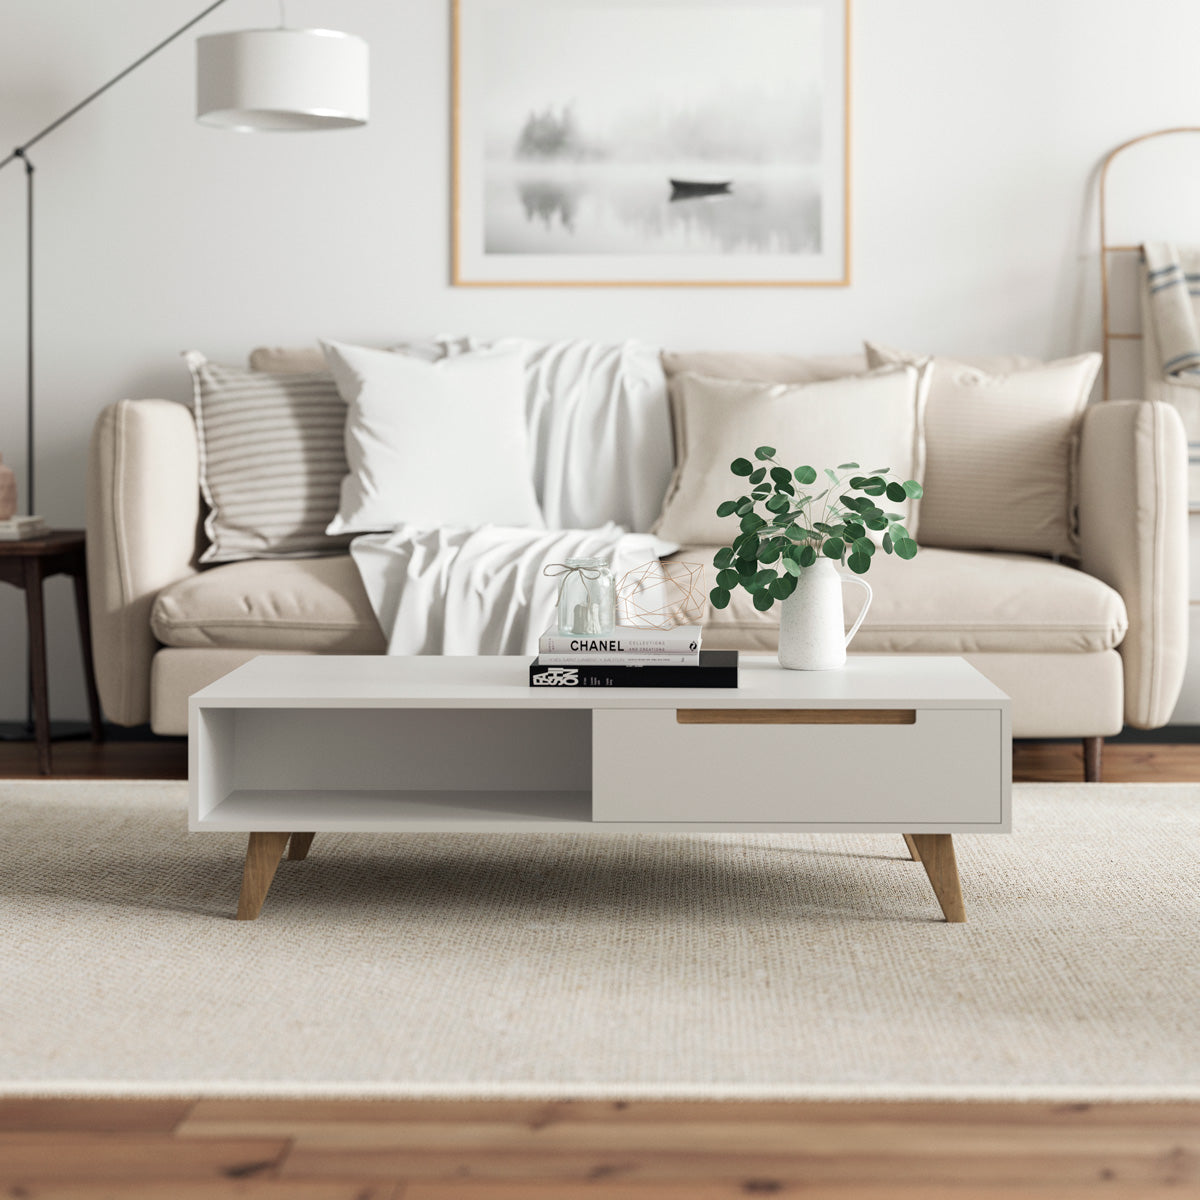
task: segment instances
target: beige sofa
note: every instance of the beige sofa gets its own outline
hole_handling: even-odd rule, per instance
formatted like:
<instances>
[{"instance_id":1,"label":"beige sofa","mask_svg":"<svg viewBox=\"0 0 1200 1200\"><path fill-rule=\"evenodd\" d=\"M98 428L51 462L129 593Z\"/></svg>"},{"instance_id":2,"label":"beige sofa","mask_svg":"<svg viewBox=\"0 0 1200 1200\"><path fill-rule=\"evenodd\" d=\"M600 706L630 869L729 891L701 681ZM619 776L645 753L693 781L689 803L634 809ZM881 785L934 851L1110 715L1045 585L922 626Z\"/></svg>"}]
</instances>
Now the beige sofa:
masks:
<instances>
[{"instance_id":1,"label":"beige sofa","mask_svg":"<svg viewBox=\"0 0 1200 1200\"><path fill-rule=\"evenodd\" d=\"M1175 410L1157 403L1112 402L1087 409L1080 433L1077 494L1081 555L1077 565L1034 556L926 548L907 564L880 555L871 573L876 601L852 648L857 653L962 654L1012 697L1015 736L1103 738L1129 725L1147 729L1167 722L1179 693L1187 654L1186 439ZM200 570L197 565L200 499L196 428L189 408L163 400L123 400L102 411L90 448L87 525L91 605L99 690L107 718L121 725L149 724L159 734L185 734L188 695L256 655L266 653L376 654L385 643L349 555L304 559L238 562ZM759 614L740 590L727 610L708 614L705 645L771 653L776 647L777 613ZM711 562L714 547L695 547L677 557Z\"/></svg>"}]
</instances>

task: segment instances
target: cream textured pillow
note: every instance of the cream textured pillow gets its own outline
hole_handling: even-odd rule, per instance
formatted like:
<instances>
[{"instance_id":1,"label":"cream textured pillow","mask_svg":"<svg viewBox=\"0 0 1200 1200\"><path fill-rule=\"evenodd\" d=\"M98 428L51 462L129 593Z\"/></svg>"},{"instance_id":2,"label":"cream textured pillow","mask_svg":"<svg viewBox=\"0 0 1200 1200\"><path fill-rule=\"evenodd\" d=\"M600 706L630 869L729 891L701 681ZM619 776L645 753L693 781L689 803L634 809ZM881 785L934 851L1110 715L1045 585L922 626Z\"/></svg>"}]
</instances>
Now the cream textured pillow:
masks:
<instances>
[{"instance_id":1,"label":"cream textured pillow","mask_svg":"<svg viewBox=\"0 0 1200 1200\"><path fill-rule=\"evenodd\" d=\"M849 461L859 462L865 471L888 466L902 479L922 478L922 417L925 371L906 364L861 375L798 385L726 380L686 373L676 377L671 391L679 457L661 515L653 531L663 538L687 546L723 544L736 533L736 523L716 516L717 505L738 495L743 488L728 468L734 459L752 454L756 446L767 444L777 447L779 461L790 468L806 463L819 471ZM905 525L914 537L917 529L917 502L908 501Z\"/></svg>"},{"instance_id":2,"label":"cream textured pillow","mask_svg":"<svg viewBox=\"0 0 1200 1200\"><path fill-rule=\"evenodd\" d=\"M347 409L328 370L300 373L272 373L214 364L195 350L184 355L194 381L194 410L198 434L201 491L208 507L203 527L209 542L199 559L205 563L337 553L344 550L348 540L326 536L326 527L337 510L340 484L347 468L342 438Z\"/></svg>"},{"instance_id":3,"label":"cream textured pillow","mask_svg":"<svg viewBox=\"0 0 1200 1200\"><path fill-rule=\"evenodd\" d=\"M503 525L544 527L534 491L524 413L524 360L520 348L499 348L459 355L434 362L385 351L323 341L325 354L339 391L349 407L345 430L345 451L350 473L342 480L339 510L328 527L329 534L389 530L401 523L424 525Z\"/></svg>"},{"instance_id":4,"label":"cream textured pillow","mask_svg":"<svg viewBox=\"0 0 1200 1200\"><path fill-rule=\"evenodd\" d=\"M1102 359L1096 353L994 373L945 357L926 358L866 343L871 366L931 360L932 375L925 417L926 460L919 541L925 545L965 549L988 549L1075 556L1078 552L1073 526L1075 453L1078 424Z\"/></svg>"}]
</instances>

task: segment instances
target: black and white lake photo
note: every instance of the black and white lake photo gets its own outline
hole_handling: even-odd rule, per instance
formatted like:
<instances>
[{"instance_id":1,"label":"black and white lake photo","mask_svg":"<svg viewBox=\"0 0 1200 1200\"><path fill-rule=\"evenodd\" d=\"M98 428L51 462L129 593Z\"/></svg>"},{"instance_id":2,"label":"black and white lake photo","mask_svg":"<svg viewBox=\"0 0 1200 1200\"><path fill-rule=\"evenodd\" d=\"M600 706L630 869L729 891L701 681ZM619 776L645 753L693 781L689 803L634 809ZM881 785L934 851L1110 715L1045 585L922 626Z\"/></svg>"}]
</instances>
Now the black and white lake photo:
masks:
<instances>
[{"instance_id":1,"label":"black and white lake photo","mask_svg":"<svg viewBox=\"0 0 1200 1200\"><path fill-rule=\"evenodd\" d=\"M462 230L464 248L476 240L479 256L518 280L538 263L556 276L552 260L592 259L579 268L603 271L607 262L623 276L656 259L667 272L689 260L753 275L755 260L820 263L837 257L843 238L841 195L829 196L830 179L840 182L844 162L841 60L831 81L830 48L845 32L830 30L830 3L588 3L517 0L476 5L463 56L462 127L460 182L466 184L460 220L480 223Z\"/></svg>"}]
</instances>

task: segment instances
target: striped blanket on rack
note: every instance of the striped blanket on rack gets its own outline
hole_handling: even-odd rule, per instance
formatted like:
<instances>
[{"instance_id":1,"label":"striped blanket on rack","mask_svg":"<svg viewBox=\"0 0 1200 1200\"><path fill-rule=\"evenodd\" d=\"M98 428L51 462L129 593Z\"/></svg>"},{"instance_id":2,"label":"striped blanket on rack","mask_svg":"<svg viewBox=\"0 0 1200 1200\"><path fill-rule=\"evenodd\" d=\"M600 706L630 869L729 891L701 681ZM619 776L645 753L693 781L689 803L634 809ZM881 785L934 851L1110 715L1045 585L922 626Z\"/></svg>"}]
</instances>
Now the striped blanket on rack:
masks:
<instances>
[{"instance_id":1,"label":"striped blanket on rack","mask_svg":"<svg viewBox=\"0 0 1200 1200\"><path fill-rule=\"evenodd\" d=\"M1168 243L1152 242L1144 244L1145 284L1149 313L1153 324L1158 353L1156 363L1167 382L1200 389L1200 249L1187 248L1180 250Z\"/></svg>"},{"instance_id":2,"label":"striped blanket on rack","mask_svg":"<svg viewBox=\"0 0 1200 1200\"><path fill-rule=\"evenodd\" d=\"M1170 402L1180 411L1189 439L1189 508L1200 509L1200 249L1156 242L1143 244L1141 315L1143 335L1143 399Z\"/></svg>"}]
</instances>

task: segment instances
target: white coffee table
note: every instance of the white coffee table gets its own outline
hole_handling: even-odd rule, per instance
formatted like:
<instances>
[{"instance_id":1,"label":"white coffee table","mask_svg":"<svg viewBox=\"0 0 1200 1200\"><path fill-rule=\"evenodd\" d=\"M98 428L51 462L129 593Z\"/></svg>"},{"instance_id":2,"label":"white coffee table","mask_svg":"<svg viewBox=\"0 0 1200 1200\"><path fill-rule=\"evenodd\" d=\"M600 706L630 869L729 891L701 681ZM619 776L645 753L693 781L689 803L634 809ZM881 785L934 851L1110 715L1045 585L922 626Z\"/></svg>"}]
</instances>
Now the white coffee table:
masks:
<instances>
[{"instance_id":1,"label":"white coffee table","mask_svg":"<svg viewBox=\"0 0 1200 1200\"><path fill-rule=\"evenodd\" d=\"M190 830L249 832L238 918L256 919L285 848L291 860L305 857L316 833L324 831L493 832L850 831L903 833L914 858L922 861L947 921L965 920L952 839L954 832L1006 833L1010 827L1011 735L1008 697L959 657L852 656L843 671L782 671L773 657L742 657L739 689L536 689L528 686L526 657L267 656L258 657L191 697L189 709Z\"/></svg>"}]
</instances>

